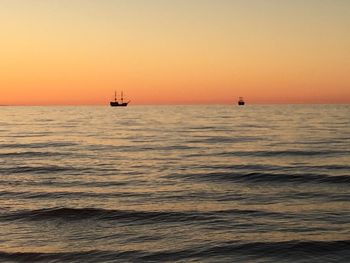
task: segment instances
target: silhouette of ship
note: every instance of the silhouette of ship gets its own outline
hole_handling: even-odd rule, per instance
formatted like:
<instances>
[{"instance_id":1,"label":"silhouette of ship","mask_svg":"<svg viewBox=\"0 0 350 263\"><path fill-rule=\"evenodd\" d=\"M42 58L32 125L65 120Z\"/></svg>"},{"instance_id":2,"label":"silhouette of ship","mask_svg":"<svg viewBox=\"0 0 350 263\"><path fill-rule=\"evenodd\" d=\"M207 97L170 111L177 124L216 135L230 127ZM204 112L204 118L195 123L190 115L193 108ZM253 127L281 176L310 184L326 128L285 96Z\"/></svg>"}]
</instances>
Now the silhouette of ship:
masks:
<instances>
[{"instance_id":1,"label":"silhouette of ship","mask_svg":"<svg viewBox=\"0 0 350 263\"><path fill-rule=\"evenodd\" d=\"M245 103L243 99L243 97L239 97L238 104L238 105L242 106L246 104Z\"/></svg>"},{"instance_id":2,"label":"silhouette of ship","mask_svg":"<svg viewBox=\"0 0 350 263\"><path fill-rule=\"evenodd\" d=\"M124 102L123 93L122 91L121 94L121 98L120 103L117 99L117 94L115 91L115 97L114 101L112 101L110 102L110 106L115 107L121 106L126 107L130 101L126 102Z\"/></svg>"}]
</instances>

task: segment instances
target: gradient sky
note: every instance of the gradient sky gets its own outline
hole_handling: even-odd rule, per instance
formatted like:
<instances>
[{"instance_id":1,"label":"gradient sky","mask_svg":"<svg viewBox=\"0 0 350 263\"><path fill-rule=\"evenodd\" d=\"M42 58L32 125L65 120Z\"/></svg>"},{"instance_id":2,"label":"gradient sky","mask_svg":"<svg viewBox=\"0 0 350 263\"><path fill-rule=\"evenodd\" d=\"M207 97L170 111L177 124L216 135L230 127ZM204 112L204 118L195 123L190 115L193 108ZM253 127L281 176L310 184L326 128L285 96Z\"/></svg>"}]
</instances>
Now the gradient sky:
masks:
<instances>
[{"instance_id":1,"label":"gradient sky","mask_svg":"<svg viewBox=\"0 0 350 263\"><path fill-rule=\"evenodd\" d=\"M196 0L0 0L0 104L26 105L75 104L107 104L114 94L114 90L124 91L133 104L184 104L207 103L234 103L238 96L244 96L249 103L350 103L350 1L344 0Z\"/></svg>"}]
</instances>

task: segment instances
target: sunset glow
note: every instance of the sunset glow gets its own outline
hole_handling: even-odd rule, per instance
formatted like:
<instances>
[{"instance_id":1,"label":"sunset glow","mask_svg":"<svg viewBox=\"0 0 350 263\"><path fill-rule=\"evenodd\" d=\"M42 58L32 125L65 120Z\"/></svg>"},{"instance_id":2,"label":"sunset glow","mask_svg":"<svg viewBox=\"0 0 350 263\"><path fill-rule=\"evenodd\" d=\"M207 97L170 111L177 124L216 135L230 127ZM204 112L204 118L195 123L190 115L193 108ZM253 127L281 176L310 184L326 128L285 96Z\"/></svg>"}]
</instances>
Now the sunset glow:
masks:
<instances>
[{"instance_id":1,"label":"sunset glow","mask_svg":"<svg viewBox=\"0 0 350 263\"><path fill-rule=\"evenodd\" d=\"M114 91L123 91L132 104L225 104L235 102L239 96L244 96L248 103L350 103L350 1L340 0L280 1L276 0L264 1L260 0L242 1L216 0L163 0L103 0L99 1L87 0L26 0L0 0L0 28L2 35L0 46L0 105L107 105L114 95Z\"/></svg>"}]
</instances>

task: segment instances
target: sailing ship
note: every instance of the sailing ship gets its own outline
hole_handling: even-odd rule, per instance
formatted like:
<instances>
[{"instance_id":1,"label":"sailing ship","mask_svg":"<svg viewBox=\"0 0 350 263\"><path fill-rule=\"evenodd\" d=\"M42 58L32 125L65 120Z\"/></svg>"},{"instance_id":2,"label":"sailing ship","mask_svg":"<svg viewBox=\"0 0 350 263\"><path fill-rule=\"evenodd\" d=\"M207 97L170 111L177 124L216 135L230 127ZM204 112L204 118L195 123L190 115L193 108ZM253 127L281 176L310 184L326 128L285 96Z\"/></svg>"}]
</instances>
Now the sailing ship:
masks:
<instances>
[{"instance_id":1,"label":"sailing ship","mask_svg":"<svg viewBox=\"0 0 350 263\"><path fill-rule=\"evenodd\" d=\"M243 97L239 97L238 104L238 105L242 106L246 104L245 103L243 99Z\"/></svg>"},{"instance_id":2,"label":"sailing ship","mask_svg":"<svg viewBox=\"0 0 350 263\"><path fill-rule=\"evenodd\" d=\"M115 97L114 101L112 101L110 102L110 106L115 107L121 106L126 107L130 101L126 102L124 102L123 93L122 91L121 94L121 98L119 102L117 99L117 94L115 91Z\"/></svg>"}]
</instances>

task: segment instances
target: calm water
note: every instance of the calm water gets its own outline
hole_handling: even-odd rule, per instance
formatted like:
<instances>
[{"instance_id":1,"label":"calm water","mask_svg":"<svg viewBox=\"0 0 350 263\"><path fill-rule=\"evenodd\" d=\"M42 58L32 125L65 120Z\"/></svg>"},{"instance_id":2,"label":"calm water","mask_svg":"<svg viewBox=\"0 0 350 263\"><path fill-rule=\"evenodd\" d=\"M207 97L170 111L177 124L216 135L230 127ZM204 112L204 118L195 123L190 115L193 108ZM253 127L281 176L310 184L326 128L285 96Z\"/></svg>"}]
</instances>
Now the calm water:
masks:
<instances>
[{"instance_id":1,"label":"calm water","mask_svg":"<svg viewBox=\"0 0 350 263\"><path fill-rule=\"evenodd\" d=\"M217 262L350 262L350 105L284 106L248 106L243 107L233 106L132 106L125 108L95 107L0 107L0 261L85 262L140 262L144 261Z\"/></svg>"}]
</instances>

